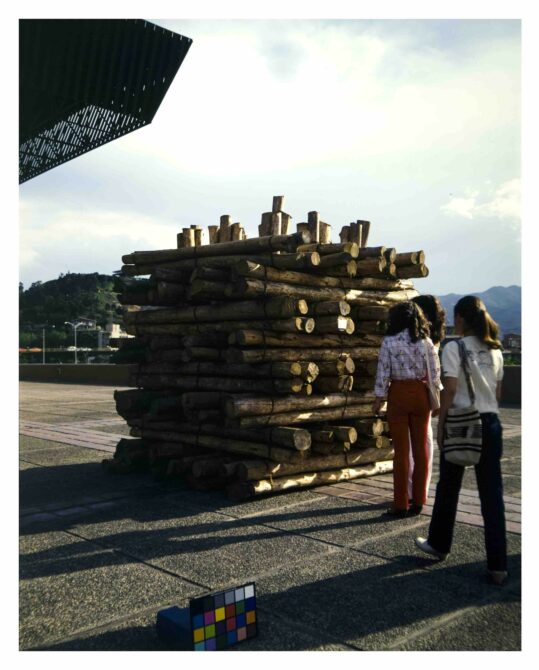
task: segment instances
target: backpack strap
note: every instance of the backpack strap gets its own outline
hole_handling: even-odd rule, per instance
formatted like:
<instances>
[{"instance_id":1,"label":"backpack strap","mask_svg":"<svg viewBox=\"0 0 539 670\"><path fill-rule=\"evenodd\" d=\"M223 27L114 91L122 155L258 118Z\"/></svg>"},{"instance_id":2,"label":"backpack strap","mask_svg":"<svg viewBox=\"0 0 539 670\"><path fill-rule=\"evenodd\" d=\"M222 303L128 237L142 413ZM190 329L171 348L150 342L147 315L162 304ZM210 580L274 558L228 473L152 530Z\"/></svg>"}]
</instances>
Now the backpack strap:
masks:
<instances>
[{"instance_id":1,"label":"backpack strap","mask_svg":"<svg viewBox=\"0 0 539 670\"><path fill-rule=\"evenodd\" d=\"M475 393L470 371L466 348L462 338L457 340L461 363L464 373L471 404L475 406Z\"/></svg>"}]
</instances>

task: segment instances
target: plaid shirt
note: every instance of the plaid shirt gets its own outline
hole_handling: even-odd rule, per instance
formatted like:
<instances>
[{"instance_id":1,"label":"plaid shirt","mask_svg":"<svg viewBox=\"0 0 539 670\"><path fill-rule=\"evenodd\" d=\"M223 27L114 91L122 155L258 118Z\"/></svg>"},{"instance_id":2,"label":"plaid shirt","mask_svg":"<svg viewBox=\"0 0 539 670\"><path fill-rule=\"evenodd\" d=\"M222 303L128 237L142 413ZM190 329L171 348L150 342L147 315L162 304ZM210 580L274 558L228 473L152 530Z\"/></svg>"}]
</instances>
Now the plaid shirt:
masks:
<instances>
[{"instance_id":1,"label":"plaid shirt","mask_svg":"<svg viewBox=\"0 0 539 670\"><path fill-rule=\"evenodd\" d=\"M426 380L427 376L425 349L425 341L427 348L431 381L440 388L440 365L438 355L429 337L424 340L419 339L416 343L412 343L408 328L395 335L384 337L379 354L378 365L374 392L377 397L386 397L391 380L405 380L409 379Z\"/></svg>"}]
</instances>

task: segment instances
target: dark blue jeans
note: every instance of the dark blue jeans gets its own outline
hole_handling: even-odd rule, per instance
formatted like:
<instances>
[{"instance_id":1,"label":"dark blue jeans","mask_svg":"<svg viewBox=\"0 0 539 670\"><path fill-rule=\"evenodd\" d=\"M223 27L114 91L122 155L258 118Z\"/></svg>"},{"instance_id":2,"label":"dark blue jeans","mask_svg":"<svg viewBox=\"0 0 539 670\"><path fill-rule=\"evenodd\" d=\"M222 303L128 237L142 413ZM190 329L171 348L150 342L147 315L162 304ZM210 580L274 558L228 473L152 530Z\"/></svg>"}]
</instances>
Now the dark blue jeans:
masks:
<instances>
[{"instance_id":1,"label":"dark blue jeans","mask_svg":"<svg viewBox=\"0 0 539 670\"><path fill-rule=\"evenodd\" d=\"M475 467L476 476L481 505L481 510L484 522L487 563L489 570L503 571L507 570L507 560L504 501L500 462L502 454L502 429L497 413L481 413L483 444L479 463ZM441 454L440 459L440 478L437 485L435 501L429 531L428 543L440 552L449 553L451 548L459 494L465 467L448 462Z\"/></svg>"}]
</instances>

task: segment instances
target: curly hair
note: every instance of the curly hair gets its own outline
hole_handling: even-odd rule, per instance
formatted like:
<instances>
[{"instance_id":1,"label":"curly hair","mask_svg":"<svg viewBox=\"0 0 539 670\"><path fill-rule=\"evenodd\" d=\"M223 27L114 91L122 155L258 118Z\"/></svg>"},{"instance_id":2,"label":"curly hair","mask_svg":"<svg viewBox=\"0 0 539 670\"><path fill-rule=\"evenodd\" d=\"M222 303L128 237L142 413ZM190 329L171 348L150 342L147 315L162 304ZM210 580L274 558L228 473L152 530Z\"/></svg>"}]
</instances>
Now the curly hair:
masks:
<instances>
[{"instance_id":1,"label":"curly hair","mask_svg":"<svg viewBox=\"0 0 539 670\"><path fill-rule=\"evenodd\" d=\"M466 326L471 330L473 334L491 349L502 349L502 345L499 339L499 326L492 318L488 312L483 302L479 297L469 295L461 298L456 304L454 308L454 314L461 316L464 320Z\"/></svg>"},{"instance_id":2,"label":"curly hair","mask_svg":"<svg viewBox=\"0 0 539 670\"><path fill-rule=\"evenodd\" d=\"M421 308L429 323L430 329L430 337L434 344L439 344L445 337L446 313L439 300L435 295L425 294L413 298L413 301Z\"/></svg>"},{"instance_id":3,"label":"curly hair","mask_svg":"<svg viewBox=\"0 0 539 670\"><path fill-rule=\"evenodd\" d=\"M416 342L420 339L424 339L429 336L430 332L429 324L420 307L414 301L404 301L398 303L389 309L388 320L386 335L395 335L407 329L408 329L412 342Z\"/></svg>"}]
</instances>

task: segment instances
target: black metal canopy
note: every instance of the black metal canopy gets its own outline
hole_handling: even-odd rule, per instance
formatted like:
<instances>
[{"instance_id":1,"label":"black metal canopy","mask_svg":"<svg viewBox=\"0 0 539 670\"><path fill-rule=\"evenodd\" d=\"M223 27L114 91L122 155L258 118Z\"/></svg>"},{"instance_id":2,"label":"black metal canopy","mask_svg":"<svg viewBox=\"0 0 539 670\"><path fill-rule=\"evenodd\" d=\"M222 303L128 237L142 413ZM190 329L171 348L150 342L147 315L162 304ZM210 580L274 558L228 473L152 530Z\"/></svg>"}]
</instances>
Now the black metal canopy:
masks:
<instances>
[{"instance_id":1,"label":"black metal canopy","mask_svg":"<svg viewBox=\"0 0 539 670\"><path fill-rule=\"evenodd\" d=\"M32 19L19 21L19 71L20 75L19 126L19 179L21 183L75 157L150 123L163 99L193 40L143 20L133 19Z\"/></svg>"}]
</instances>

